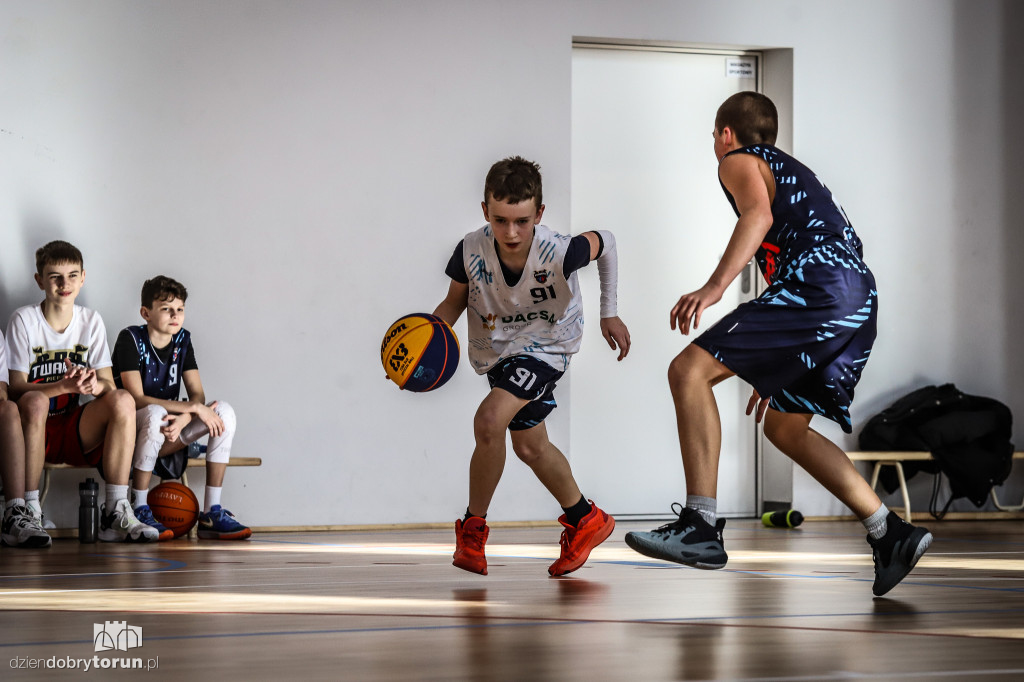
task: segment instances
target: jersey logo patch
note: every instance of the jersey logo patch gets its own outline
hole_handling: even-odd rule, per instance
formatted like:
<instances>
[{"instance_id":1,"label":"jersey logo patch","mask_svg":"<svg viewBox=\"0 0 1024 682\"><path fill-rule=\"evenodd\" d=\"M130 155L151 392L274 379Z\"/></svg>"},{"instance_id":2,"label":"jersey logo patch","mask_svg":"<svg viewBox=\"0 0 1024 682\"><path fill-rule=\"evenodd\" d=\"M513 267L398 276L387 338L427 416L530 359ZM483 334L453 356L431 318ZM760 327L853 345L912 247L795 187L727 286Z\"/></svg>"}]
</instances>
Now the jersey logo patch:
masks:
<instances>
[{"instance_id":1,"label":"jersey logo patch","mask_svg":"<svg viewBox=\"0 0 1024 682\"><path fill-rule=\"evenodd\" d=\"M533 275L535 279L538 283L544 284L552 274L552 273L546 270L542 270L540 271L534 271Z\"/></svg>"}]
</instances>

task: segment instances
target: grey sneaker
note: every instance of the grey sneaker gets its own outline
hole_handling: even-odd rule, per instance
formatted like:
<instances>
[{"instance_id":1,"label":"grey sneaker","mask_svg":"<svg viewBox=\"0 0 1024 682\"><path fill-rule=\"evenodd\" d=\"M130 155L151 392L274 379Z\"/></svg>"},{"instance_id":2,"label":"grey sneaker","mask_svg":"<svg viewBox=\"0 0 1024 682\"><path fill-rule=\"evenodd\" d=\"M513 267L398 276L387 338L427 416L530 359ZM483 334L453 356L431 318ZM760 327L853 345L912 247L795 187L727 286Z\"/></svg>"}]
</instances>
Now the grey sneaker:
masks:
<instances>
[{"instance_id":1,"label":"grey sneaker","mask_svg":"<svg viewBox=\"0 0 1024 682\"><path fill-rule=\"evenodd\" d=\"M43 548L51 546L51 539L36 519L32 511L28 506L16 505L6 510L3 519L0 535L0 542L5 546L28 548Z\"/></svg>"},{"instance_id":2,"label":"grey sneaker","mask_svg":"<svg viewBox=\"0 0 1024 682\"><path fill-rule=\"evenodd\" d=\"M886 533L881 539L875 540L870 535L866 538L873 551L873 559L875 571L875 578L872 589L875 596L883 596L906 577L930 546L933 537L927 529L909 524L891 510L886 518Z\"/></svg>"},{"instance_id":3,"label":"grey sneaker","mask_svg":"<svg viewBox=\"0 0 1024 682\"><path fill-rule=\"evenodd\" d=\"M702 569L720 569L726 565L728 557L724 549L722 534L725 523L725 519L719 519L713 528L696 510L684 507L678 503L673 503L672 510L680 515L677 520L649 532L631 532L626 534L625 541L628 546L643 555L687 565Z\"/></svg>"},{"instance_id":4,"label":"grey sneaker","mask_svg":"<svg viewBox=\"0 0 1024 682\"><path fill-rule=\"evenodd\" d=\"M113 512L107 513L105 503L103 507L100 521L99 540L106 542L156 542L159 538L159 531L139 521L135 516L129 500L125 498L116 502Z\"/></svg>"}]
</instances>

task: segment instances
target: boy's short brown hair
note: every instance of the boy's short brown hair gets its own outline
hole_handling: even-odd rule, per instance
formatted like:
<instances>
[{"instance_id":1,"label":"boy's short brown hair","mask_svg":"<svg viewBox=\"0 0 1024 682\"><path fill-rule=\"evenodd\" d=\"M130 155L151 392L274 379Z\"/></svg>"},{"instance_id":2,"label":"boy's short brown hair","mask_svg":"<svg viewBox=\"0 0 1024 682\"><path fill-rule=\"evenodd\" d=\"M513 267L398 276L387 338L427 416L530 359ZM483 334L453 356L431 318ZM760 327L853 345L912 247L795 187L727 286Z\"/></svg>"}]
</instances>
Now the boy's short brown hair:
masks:
<instances>
[{"instance_id":1,"label":"boy's short brown hair","mask_svg":"<svg viewBox=\"0 0 1024 682\"><path fill-rule=\"evenodd\" d=\"M184 303L187 298L187 290L184 285L169 277L159 275L144 282L141 292L141 306L151 309L157 301L168 301L178 298Z\"/></svg>"},{"instance_id":2,"label":"boy's short brown hair","mask_svg":"<svg viewBox=\"0 0 1024 682\"><path fill-rule=\"evenodd\" d=\"M46 266L69 263L78 265L84 269L83 256L79 249L68 242L60 240L54 240L36 250L36 264L37 274L42 276Z\"/></svg>"},{"instance_id":3,"label":"boy's short brown hair","mask_svg":"<svg viewBox=\"0 0 1024 682\"><path fill-rule=\"evenodd\" d=\"M519 156L512 156L497 162L490 169L485 179L484 198L485 203L491 198L513 204L517 204L532 198L538 210L543 202L540 166Z\"/></svg>"},{"instance_id":4,"label":"boy's short brown hair","mask_svg":"<svg viewBox=\"0 0 1024 682\"><path fill-rule=\"evenodd\" d=\"M774 145L777 137L778 129L778 114L774 103L766 96L756 92L747 91L733 94L719 107L715 122L716 130L720 133L726 127L730 128L741 145L767 144Z\"/></svg>"}]
</instances>

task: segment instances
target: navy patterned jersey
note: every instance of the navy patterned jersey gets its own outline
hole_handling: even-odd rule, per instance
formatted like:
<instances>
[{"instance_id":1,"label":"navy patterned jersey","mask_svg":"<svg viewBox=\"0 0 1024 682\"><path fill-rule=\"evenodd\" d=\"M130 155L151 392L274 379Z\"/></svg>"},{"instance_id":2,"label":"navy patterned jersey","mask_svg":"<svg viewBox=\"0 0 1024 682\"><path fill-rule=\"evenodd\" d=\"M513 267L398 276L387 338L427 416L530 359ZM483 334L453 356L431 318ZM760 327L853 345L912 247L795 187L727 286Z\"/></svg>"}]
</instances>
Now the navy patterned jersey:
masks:
<instances>
[{"instance_id":1,"label":"navy patterned jersey","mask_svg":"<svg viewBox=\"0 0 1024 682\"><path fill-rule=\"evenodd\" d=\"M767 282L772 283L779 278L788 279L800 276L799 261L816 247L827 242L842 244L849 253L850 262L842 263L847 267L861 272L862 245L844 211L834 199L830 191L807 166L773 146L760 144L741 148L726 154L750 154L761 158L768 164L775 181L775 195L771 208L774 222L754 257ZM739 215L734 199L723 184L723 189L735 211Z\"/></svg>"},{"instance_id":2,"label":"navy patterned jersey","mask_svg":"<svg viewBox=\"0 0 1024 682\"><path fill-rule=\"evenodd\" d=\"M195 368L194 355L191 350L190 333L185 329L180 329L172 338L170 348L157 350L152 347L146 325L127 326L118 337L113 356L115 382L118 388L122 388L120 376L121 372L139 370L143 385L143 392L147 396L165 400L175 400L179 398L182 374L186 370ZM127 346L132 343L132 350Z\"/></svg>"},{"instance_id":3,"label":"navy patterned jersey","mask_svg":"<svg viewBox=\"0 0 1024 682\"><path fill-rule=\"evenodd\" d=\"M856 386L870 354L877 329L877 293L873 276L862 260L862 244L830 192L805 165L770 145L753 145L729 152L755 155L769 164L777 189L771 206L773 223L754 256L769 285L759 297L741 304L693 341L768 398L772 408L781 412L819 414L836 422L849 434L852 430L850 407ZM735 210L735 199L726 192Z\"/></svg>"}]
</instances>

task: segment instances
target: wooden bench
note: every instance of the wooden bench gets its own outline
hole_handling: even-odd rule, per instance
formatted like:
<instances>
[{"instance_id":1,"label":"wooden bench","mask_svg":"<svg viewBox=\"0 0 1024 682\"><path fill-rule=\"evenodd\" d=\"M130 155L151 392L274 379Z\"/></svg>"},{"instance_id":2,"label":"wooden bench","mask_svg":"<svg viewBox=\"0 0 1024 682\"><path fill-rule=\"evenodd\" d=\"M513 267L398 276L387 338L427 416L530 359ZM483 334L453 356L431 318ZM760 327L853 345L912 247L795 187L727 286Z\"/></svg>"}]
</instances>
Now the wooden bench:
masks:
<instances>
[{"instance_id":1,"label":"wooden bench","mask_svg":"<svg viewBox=\"0 0 1024 682\"><path fill-rule=\"evenodd\" d=\"M90 466L77 466L66 464L57 464L46 462L44 466L40 483L40 505L44 501L49 488L51 471L61 469L95 469ZM227 463L228 467L241 466L261 466L263 460L258 457L231 457ZM186 470L182 473L181 480L183 484L188 485L187 474L189 468L205 468L207 464L206 458L188 458Z\"/></svg>"},{"instance_id":2,"label":"wooden bench","mask_svg":"<svg viewBox=\"0 0 1024 682\"><path fill-rule=\"evenodd\" d=\"M871 476L870 483L872 490L876 488L882 466L891 466L895 468L904 505L904 517L906 521L911 522L911 510L909 494L902 464L908 461L929 461L933 459L931 452L919 451L855 451L845 453L854 462L863 461L875 463ZM1024 509L1024 501L1018 505L1005 505L1001 503L993 486L991 497L995 506L1001 511L1014 512ZM1024 452L1014 452L1012 459L1024 459Z\"/></svg>"}]
</instances>

